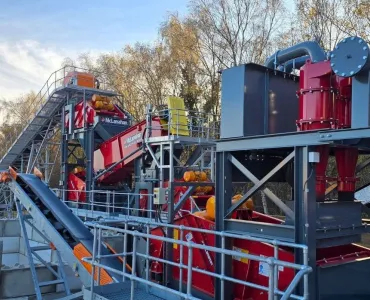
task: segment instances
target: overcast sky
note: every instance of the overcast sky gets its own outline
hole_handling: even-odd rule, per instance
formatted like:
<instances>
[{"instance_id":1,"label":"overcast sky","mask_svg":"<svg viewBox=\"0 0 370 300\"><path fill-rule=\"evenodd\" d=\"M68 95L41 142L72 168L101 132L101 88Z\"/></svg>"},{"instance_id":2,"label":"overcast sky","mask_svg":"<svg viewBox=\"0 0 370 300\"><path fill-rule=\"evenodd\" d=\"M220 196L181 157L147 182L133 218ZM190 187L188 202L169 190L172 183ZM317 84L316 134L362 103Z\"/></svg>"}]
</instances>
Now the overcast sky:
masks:
<instances>
[{"instance_id":1,"label":"overcast sky","mask_svg":"<svg viewBox=\"0 0 370 300\"><path fill-rule=\"evenodd\" d=\"M64 0L60 1L50 0L1 0L0 25L0 98L8 98L15 97L32 89L38 91L52 72L60 68L63 58L68 57L74 58L81 52L90 52L94 54L101 52L109 52L118 50L128 43L153 41L156 37L159 26L169 12L177 11L184 15L187 10L187 0Z\"/></svg>"}]
</instances>

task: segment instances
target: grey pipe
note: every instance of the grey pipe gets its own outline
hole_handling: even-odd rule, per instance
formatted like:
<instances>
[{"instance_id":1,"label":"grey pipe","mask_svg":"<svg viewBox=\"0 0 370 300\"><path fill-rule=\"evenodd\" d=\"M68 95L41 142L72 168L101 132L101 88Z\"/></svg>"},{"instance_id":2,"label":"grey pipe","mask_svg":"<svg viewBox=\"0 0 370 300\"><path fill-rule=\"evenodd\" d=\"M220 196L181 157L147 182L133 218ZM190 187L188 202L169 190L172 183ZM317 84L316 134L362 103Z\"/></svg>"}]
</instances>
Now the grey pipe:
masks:
<instances>
[{"instance_id":1,"label":"grey pipe","mask_svg":"<svg viewBox=\"0 0 370 300\"><path fill-rule=\"evenodd\" d=\"M284 64L283 65L279 65L277 69L280 71L286 72L287 73L291 73L293 69L298 69L302 67L310 57L310 56L307 55L305 56L300 57L290 60Z\"/></svg>"},{"instance_id":2,"label":"grey pipe","mask_svg":"<svg viewBox=\"0 0 370 300\"><path fill-rule=\"evenodd\" d=\"M292 59L301 57L306 55L310 55L309 56L312 62L316 62L325 60L326 56L324 50L320 47L318 43L314 41L306 41L285 49L278 51L267 59L265 63L266 67L273 69L277 66L285 63Z\"/></svg>"}]
</instances>

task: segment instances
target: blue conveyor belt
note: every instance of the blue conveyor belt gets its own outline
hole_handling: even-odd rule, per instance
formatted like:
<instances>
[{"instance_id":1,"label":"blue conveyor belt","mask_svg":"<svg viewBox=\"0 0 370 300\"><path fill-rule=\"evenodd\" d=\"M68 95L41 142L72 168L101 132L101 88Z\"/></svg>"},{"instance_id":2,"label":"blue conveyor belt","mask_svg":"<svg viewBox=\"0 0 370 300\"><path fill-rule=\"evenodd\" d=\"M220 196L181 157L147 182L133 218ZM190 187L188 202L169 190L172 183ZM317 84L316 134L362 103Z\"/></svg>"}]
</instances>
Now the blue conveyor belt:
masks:
<instances>
[{"instance_id":1,"label":"blue conveyor belt","mask_svg":"<svg viewBox=\"0 0 370 300\"><path fill-rule=\"evenodd\" d=\"M34 194L51 213L58 222L64 227L77 243L81 243L91 253L93 253L93 246L94 236L79 218L75 216L65 203L63 203L47 185L34 175L28 174L18 174L17 181L21 186L25 185L29 187ZM121 271L123 266L120 260L116 257L107 258L101 259L101 263L111 268ZM115 279L118 282L122 281L122 276L117 275L112 272L107 271L111 277ZM110 254L109 250L102 245L101 248L101 255L105 255Z\"/></svg>"}]
</instances>

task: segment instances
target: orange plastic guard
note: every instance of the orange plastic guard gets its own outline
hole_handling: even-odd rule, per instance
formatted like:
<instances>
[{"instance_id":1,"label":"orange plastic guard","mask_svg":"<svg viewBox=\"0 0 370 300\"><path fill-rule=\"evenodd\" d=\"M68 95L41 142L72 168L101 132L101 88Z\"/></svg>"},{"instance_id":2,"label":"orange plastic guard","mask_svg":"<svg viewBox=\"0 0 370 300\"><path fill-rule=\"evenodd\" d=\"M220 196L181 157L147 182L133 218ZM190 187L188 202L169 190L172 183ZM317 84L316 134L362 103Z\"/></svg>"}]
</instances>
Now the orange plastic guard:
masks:
<instances>
[{"instance_id":1,"label":"orange plastic guard","mask_svg":"<svg viewBox=\"0 0 370 300\"><path fill-rule=\"evenodd\" d=\"M86 257L90 257L92 256L90 252L80 243L74 247L73 253L83 265L90 274L92 273L92 266L90 263L82 261L82 258ZM104 285L108 284L113 283L113 280L109 274L103 269L101 269L100 276L100 285ZM116 251L106 243L105 244L107 247L112 253L116 254ZM97 272L98 268L95 268L95 270L94 279L97 280ZM127 264L126 263L126 267L130 272L132 271L131 267ZM119 260L123 263L124 263L124 261L122 257L118 257Z\"/></svg>"},{"instance_id":2,"label":"orange plastic guard","mask_svg":"<svg viewBox=\"0 0 370 300\"><path fill-rule=\"evenodd\" d=\"M90 263L82 261L82 258L86 257L90 257L92 256L88 250L80 243L74 247L73 252L76 257L82 264L91 275L92 271L92 266ZM113 280L109 274L103 269L101 269L100 274L100 285L104 285L113 283ZM98 270L98 268L95 268L95 270L94 279L97 280Z\"/></svg>"}]
</instances>

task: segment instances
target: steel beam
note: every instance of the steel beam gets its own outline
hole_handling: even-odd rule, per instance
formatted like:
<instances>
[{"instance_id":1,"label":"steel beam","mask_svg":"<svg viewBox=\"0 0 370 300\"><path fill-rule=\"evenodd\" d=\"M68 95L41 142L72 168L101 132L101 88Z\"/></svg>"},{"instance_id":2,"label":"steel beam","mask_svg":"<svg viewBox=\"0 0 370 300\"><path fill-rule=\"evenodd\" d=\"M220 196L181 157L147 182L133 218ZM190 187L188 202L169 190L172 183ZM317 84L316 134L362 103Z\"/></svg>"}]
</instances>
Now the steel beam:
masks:
<instances>
[{"instance_id":1,"label":"steel beam","mask_svg":"<svg viewBox=\"0 0 370 300\"><path fill-rule=\"evenodd\" d=\"M251 221L237 220L231 220L225 220L225 231L231 231L243 235L247 234L252 236L270 239L278 239L282 241L290 242L294 242L294 226L283 225Z\"/></svg>"},{"instance_id":2,"label":"steel beam","mask_svg":"<svg viewBox=\"0 0 370 300\"><path fill-rule=\"evenodd\" d=\"M181 197L176 205L175 204L174 211L175 216L177 213L181 208L186 200L189 199L189 198L193 192L195 188L195 186L190 186L186 191Z\"/></svg>"},{"instance_id":3,"label":"steel beam","mask_svg":"<svg viewBox=\"0 0 370 300\"><path fill-rule=\"evenodd\" d=\"M216 179L217 184L216 187L216 216L215 221L216 231L225 231L226 228L225 215L231 205L232 191L232 167L231 163L228 159L228 153L216 153L216 170L217 168ZM218 277L215 281L215 299L229 300L233 299L233 285L229 282L222 282ZM216 253L215 268L217 274L232 276L232 260L230 256L226 256L223 260L221 253ZM230 239L224 238L217 235L215 239L215 244L217 248L222 248L231 249L232 243Z\"/></svg>"},{"instance_id":4,"label":"steel beam","mask_svg":"<svg viewBox=\"0 0 370 300\"><path fill-rule=\"evenodd\" d=\"M370 139L370 128L361 128L359 129L345 129L337 130L317 131L313 132L309 131L305 132L296 132L280 134L275 134L259 136L227 139L221 139L217 144L217 152L230 151L237 151L256 150L269 149L284 148L303 147L307 145L313 146L329 144L346 140L353 140L355 145L357 144L359 139Z\"/></svg>"},{"instance_id":5,"label":"steel beam","mask_svg":"<svg viewBox=\"0 0 370 300\"><path fill-rule=\"evenodd\" d=\"M194 186L196 187L201 186L212 186L216 185L212 182L182 182L178 181L180 182L173 182L173 186L187 187Z\"/></svg>"},{"instance_id":6,"label":"steel beam","mask_svg":"<svg viewBox=\"0 0 370 300\"><path fill-rule=\"evenodd\" d=\"M236 203L231 206L227 211L225 217L229 216L237 209L249 198L263 186L268 180L294 157L295 153L294 150L264 177L260 180Z\"/></svg>"},{"instance_id":7,"label":"steel beam","mask_svg":"<svg viewBox=\"0 0 370 300\"><path fill-rule=\"evenodd\" d=\"M264 194L271 200L288 216L293 220L294 220L294 214L292 210L279 198L270 190L268 188L264 188L266 189L263 189ZM240 170L252 183L257 184L260 180L256 177L244 166L233 156L229 154L228 158L232 164Z\"/></svg>"},{"instance_id":8,"label":"steel beam","mask_svg":"<svg viewBox=\"0 0 370 300\"><path fill-rule=\"evenodd\" d=\"M315 186L316 178L314 166L309 163L308 158L310 148L306 146L304 147L296 147L295 150L296 153L294 163L294 193L295 221L294 225L295 231L295 242L299 244L305 244L308 248L308 265L313 269L308 278L308 287L309 299L318 299L316 261L316 193ZM301 250L296 250L295 255L295 263L300 264L305 264L304 257ZM303 282L297 287L299 295L303 293Z\"/></svg>"}]
</instances>

